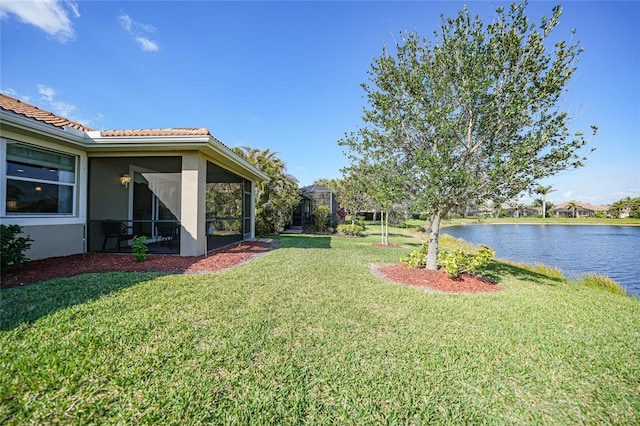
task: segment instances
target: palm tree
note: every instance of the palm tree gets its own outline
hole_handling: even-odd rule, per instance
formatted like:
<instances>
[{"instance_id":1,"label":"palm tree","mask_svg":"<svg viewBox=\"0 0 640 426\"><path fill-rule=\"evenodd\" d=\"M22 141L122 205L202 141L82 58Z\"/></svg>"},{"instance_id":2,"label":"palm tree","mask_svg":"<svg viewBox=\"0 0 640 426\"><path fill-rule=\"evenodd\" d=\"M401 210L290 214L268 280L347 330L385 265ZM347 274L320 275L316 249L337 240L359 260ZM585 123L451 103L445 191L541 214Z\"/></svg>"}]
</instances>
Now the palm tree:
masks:
<instances>
[{"instance_id":1,"label":"palm tree","mask_svg":"<svg viewBox=\"0 0 640 426\"><path fill-rule=\"evenodd\" d=\"M580 206L577 202L573 201L569 201L571 202L568 202L566 207L570 210L573 210L573 217L576 218L577 210L578 206L579 208Z\"/></svg>"},{"instance_id":2,"label":"palm tree","mask_svg":"<svg viewBox=\"0 0 640 426\"><path fill-rule=\"evenodd\" d=\"M538 187L533 190L537 194L542 195L542 217L546 219L546 195L554 191L551 185L547 186L545 186L539 185Z\"/></svg>"},{"instance_id":3,"label":"palm tree","mask_svg":"<svg viewBox=\"0 0 640 426\"><path fill-rule=\"evenodd\" d=\"M296 178L286 172L285 163L272 150L266 149L261 150L244 146L231 149L269 177L269 181L262 183L256 190L255 198L256 202L256 222L261 225L260 234L272 234L285 225L292 211L299 202L298 187L298 182Z\"/></svg>"}]
</instances>

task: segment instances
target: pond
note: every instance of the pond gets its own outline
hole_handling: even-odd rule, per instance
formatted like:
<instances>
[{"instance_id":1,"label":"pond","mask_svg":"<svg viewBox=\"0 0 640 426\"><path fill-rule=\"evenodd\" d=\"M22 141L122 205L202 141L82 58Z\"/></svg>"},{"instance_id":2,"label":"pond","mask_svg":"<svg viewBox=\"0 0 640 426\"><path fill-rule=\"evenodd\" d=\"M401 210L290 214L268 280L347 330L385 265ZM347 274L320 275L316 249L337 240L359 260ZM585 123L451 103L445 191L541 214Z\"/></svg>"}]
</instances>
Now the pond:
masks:
<instances>
[{"instance_id":1,"label":"pond","mask_svg":"<svg viewBox=\"0 0 640 426\"><path fill-rule=\"evenodd\" d=\"M483 244L496 250L496 257L524 263L539 263L560 268L568 278L574 278L587 272L608 276L623 286L630 295L640 295L640 227L628 226L584 225L566 225L544 224L539 225L517 224L485 224L483 225L463 225L444 228L440 232L477 244Z\"/></svg>"}]
</instances>

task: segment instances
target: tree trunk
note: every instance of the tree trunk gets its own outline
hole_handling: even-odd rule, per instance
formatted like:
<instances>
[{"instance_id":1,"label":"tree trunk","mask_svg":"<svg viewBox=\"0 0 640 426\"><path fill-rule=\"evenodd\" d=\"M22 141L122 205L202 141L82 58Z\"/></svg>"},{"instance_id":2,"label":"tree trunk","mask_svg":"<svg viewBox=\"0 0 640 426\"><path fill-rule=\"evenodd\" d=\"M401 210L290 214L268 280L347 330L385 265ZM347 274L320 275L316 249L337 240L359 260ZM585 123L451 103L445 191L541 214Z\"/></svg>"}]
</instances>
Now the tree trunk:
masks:
<instances>
[{"instance_id":1,"label":"tree trunk","mask_svg":"<svg viewBox=\"0 0 640 426\"><path fill-rule=\"evenodd\" d=\"M381 243L384 245L388 245L388 223L389 213L387 210L386 215L386 228L385 225L385 212L381 210Z\"/></svg>"},{"instance_id":2,"label":"tree trunk","mask_svg":"<svg viewBox=\"0 0 640 426\"><path fill-rule=\"evenodd\" d=\"M384 244L387 245L389 245L388 231L389 223L389 212L388 210L386 215L385 234L385 240Z\"/></svg>"},{"instance_id":3,"label":"tree trunk","mask_svg":"<svg viewBox=\"0 0 640 426\"><path fill-rule=\"evenodd\" d=\"M442 215L441 211L436 211L431 218L430 222L429 237L429 241L427 255L426 264L425 268L429 270L437 270L438 241L440 224Z\"/></svg>"}]
</instances>

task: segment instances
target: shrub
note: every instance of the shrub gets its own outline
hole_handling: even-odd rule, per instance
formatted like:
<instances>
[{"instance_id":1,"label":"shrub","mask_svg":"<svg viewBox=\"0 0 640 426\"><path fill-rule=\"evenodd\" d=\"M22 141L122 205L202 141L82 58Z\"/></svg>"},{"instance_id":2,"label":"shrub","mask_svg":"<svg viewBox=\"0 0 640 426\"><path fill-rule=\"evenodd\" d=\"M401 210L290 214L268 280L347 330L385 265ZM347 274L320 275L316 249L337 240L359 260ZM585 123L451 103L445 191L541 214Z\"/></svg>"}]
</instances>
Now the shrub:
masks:
<instances>
[{"instance_id":1,"label":"shrub","mask_svg":"<svg viewBox=\"0 0 640 426\"><path fill-rule=\"evenodd\" d=\"M342 224L337 226L337 232L340 234L346 235L361 236L364 229L363 227L357 224Z\"/></svg>"},{"instance_id":2,"label":"shrub","mask_svg":"<svg viewBox=\"0 0 640 426\"><path fill-rule=\"evenodd\" d=\"M146 260L148 256L148 248L145 236L135 236L132 240L132 250L136 261L141 262Z\"/></svg>"},{"instance_id":3,"label":"shrub","mask_svg":"<svg viewBox=\"0 0 640 426\"><path fill-rule=\"evenodd\" d=\"M462 273L467 272L475 272L488 264L495 254L495 251L485 246L481 245L477 254L469 254L460 249L449 251L440 251L438 255L438 264L444 268L448 276L452 278L459 278Z\"/></svg>"},{"instance_id":4,"label":"shrub","mask_svg":"<svg viewBox=\"0 0 640 426\"><path fill-rule=\"evenodd\" d=\"M0 256L1 262L1 267L0 271L3 273L7 272L9 266L21 266L30 259L25 256L25 251L30 248L32 240L28 234L26 237L18 237L18 235L22 233L22 228L18 225L11 225L7 226L2 224L0 228L1 254Z\"/></svg>"},{"instance_id":5,"label":"shrub","mask_svg":"<svg viewBox=\"0 0 640 426\"><path fill-rule=\"evenodd\" d=\"M404 257L400 259L402 263L409 267L414 268L420 268L426 266L426 260L428 248L428 242L424 242L419 250L414 250L410 253L409 257Z\"/></svg>"},{"instance_id":6,"label":"shrub","mask_svg":"<svg viewBox=\"0 0 640 426\"><path fill-rule=\"evenodd\" d=\"M345 220L347 223L360 226L363 230L367 229L366 228L365 221L365 216L356 216L355 218L352 216L347 216Z\"/></svg>"},{"instance_id":7,"label":"shrub","mask_svg":"<svg viewBox=\"0 0 640 426\"><path fill-rule=\"evenodd\" d=\"M313 208L314 225L315 225L317 231L322 233L326 232L329 223L330 210L328 206L318 205Z\"/></svg>"},{"instance_id":8,"label":"shrub","mask_svg":"<svg viewBox=\"0 0 640 426\"><path fill-rule=\"evenodd\" d=\"M255 222L255 232L257 236L260 236L265 237L271 235L272 233L270 226L261 216L256 215Z\"/></svg>"},{"instance_id":9,"label":"shrub","mask_svg":"<svg viewBox=\"0 0 640 426\"><path fill-rule=\"evenodd\" d=\"M587 287L594 288L609 292L615 294L620 295L627 296L627 293L622 286L610 278L606 276L597 275L594 273L587 273L580 277L578 283Z\"/></svg>"}]
</instances>

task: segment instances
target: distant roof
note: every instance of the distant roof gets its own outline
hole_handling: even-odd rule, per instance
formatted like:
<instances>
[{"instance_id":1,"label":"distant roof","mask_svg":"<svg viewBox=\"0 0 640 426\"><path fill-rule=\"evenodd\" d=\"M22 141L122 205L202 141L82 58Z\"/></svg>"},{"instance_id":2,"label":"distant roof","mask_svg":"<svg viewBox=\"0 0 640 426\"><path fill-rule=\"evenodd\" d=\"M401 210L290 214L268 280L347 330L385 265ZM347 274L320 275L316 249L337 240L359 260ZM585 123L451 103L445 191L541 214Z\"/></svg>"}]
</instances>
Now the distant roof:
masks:
<instances>
[{"instance_id":1,"label":"distant roof","mask_svg":"<svg viewBox=\"0 0 640 426\"><path fill-rule=\"evenodd\" d=\"M53 126L63 129L67 126L86 132L93 130L83 125L39 108L4 94L0 94L0 108Z\"/></svg>"},{"instance_id":2,"label":"distant roof","mask_svg":"<svg viewBox=\"0 0 640 426\"><path fill-rule=\"evenodd\" d=\"M330 189L324 186L316 184L311 185L301 188L300 187L300 191L305 192L332 192Z\"/></svg>"},{"instance_id":3,"label":"distant roof","mask_svg":"<svg viewBox=\"0 0 640 426\"><path fill-rule=\"evenodd\" d=\"M570 203L575 203L578 207L586 210L599 211L605 211L609 209L609 207L607 206L598 206L587 203L572 201L568 202L564 202L557 205L554 209L555 210L567 210Z\"/></svg>"}]
</instances>

